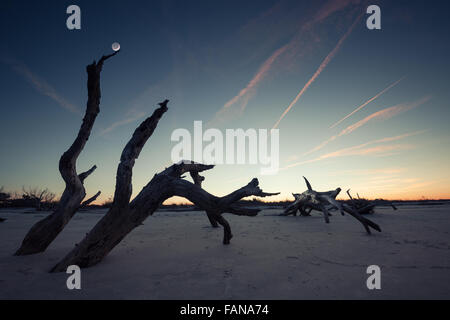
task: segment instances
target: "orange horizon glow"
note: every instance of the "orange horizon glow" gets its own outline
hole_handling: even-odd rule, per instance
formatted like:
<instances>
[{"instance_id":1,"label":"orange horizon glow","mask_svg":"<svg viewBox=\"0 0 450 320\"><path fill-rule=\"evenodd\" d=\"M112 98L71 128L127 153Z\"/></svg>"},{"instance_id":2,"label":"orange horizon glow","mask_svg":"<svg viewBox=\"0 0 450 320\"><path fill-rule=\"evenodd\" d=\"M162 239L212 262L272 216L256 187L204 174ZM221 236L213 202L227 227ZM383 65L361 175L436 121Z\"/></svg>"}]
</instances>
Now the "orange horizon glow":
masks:
<instances>
[{"instance_id":1,"label":"orange horizon glow","mask_svg":"<svg viewBox=\"0 0 450 320\"><path fill-rule=\"evenodd\" d=\"M406 195L401 193L397 194L390 194L386 196L379 194L373 194L373 195L355 191L356 192L352 192L352 196L356 197L357 192L360 196L360 197L369 200L373 200L380 199L392 201L450 201L450 192L444 193L446 192L433 192L434 195L428 196L424 194L416 195L418 194L410 194ZM256 198L261 202L269 204L279 202L291 202L295 199L291 196L283 195L277 195L279 196L274 196L270 199L266 199ZM194 205L190 201L184 198L176 197L172 197L164 201L162 205ZM347 200L349 199L343 190L340 194L337 198L339 200ZM93 205L103 205L107 199L103 200L98 199L91 204ZM254 198L253 196L248 198L243 198L246 200L250 200ZM294 193L306 191L306 189L302 191L294 191Z\"/></svg>"}]
</instances>

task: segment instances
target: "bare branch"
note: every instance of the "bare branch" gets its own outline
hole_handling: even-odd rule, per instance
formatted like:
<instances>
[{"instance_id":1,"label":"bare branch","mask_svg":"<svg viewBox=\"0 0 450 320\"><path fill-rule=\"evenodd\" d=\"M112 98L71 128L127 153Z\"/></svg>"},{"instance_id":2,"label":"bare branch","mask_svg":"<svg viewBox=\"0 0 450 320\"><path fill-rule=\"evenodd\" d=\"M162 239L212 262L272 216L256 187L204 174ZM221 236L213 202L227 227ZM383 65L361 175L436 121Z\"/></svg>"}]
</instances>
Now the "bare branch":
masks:
<instances>
[{"instance_id":1,"label":"bare branch","mask_svg":"<svg viewBox=\"0 0 450 320\"><path fill-rule=\"evenodd\" d=\"M207 165L188 160L184 160L174 164L162 172L162 174L165 174L174 177L178 178L182 178L182 175L189 172L191 176L207 170L214 168L214 165ZM201 177L201 181L203 181L205 177ZM194 182L195 184L197 185L199 184ZM201 186L201 182L200 185L198 186Z\"/></svg>"},{"instance_id":2,"label":"bare branch","mask_svg":"<svg viewBox=\"0 0 450 320\"><path fill-rule=\"evenodd\" d=\"M88 206L89 204L93 202L100 196L101 192L102 191L98 191L95 195L88 199L82 202L82 205L81 203L80 208L84 208Z\"/></svg>"},{"instance_id":3,"label":"bare branch","mask_svg":"<svg viewBox=\"0 0 450 320\"><path fill-rule=\"evenodd\" d=\"M83 183L85 179L97 169L97 167L95 164L92 168L87 171L80 174L78 176L81 182Z\"/></svg>"},{"instance_id":4,"label":"bare branch","mask_svg":"<svg viewBox=\"0 0 450 320\"><path fill-rule=\"evenodd\" d=\"M138 157L143 147L154 131L163 114L168 110L167 104L170 100L166 100L160 103L160 107L155 110L151 117L147 118L134 132L132 137L123 150L117 171L116 180L116 185L114 197L114 205L121 207L127 207L132 193L132 171L135 161Z\"/></svg>"},{"instance_id":5,"label":"bare branch","mask_svg":"<svg viewBox=\"0 0 450 320\"><path fill-rule=\"evenodd\" d=\"M200 175L197 171L190 171L190 175L194 182L194 184L199 186L200 188L202 184L202 183L205 179L205 177Z\"/></svg>"},{"instance_id":6,"label":"bare branch","mask_svg":"<svg viewBox=\"0 0 450 320\"><path fill-rule=\"evenodd\" d=\"M311 191L313 190L310 183L309 182L305 177L303 177L307 186L308 190Z\"/></svg>"},{"instance_id":7,"label":"bare branch","mask_svg":"<svg viewBox=\"0 0 450 320\"><path fill-rule=\"evenodd\" d=\"M88 78L87 84L88 88L88 99L85 114L77 136L73 143L65 153L61 157L59 165L60 173L66 184L72 187L79 187L76 171L76 161L79 155L80 154L89 138L93 126L97 116L100 111L99 105L100 105L101 92L100 83L100 74L104 61L110 57L114 56L117 52L110 55L103 56L98 63L94 62L86 67Z\"/></svg>"},{"instance_id":8,"label":"bare branch","mask_svg":"<svg viewBox=\"0 0 450 320\"><path fill-rule=\"evenodd\" d=\"M116 51L111 54L105 55L102 56L97 65L97 68L101 68L102 67L104 62L108 59L114 56L120 52L120 50L118 51ZM95 64L95 61L94 62Z\"/></svg>"}]
</instances>

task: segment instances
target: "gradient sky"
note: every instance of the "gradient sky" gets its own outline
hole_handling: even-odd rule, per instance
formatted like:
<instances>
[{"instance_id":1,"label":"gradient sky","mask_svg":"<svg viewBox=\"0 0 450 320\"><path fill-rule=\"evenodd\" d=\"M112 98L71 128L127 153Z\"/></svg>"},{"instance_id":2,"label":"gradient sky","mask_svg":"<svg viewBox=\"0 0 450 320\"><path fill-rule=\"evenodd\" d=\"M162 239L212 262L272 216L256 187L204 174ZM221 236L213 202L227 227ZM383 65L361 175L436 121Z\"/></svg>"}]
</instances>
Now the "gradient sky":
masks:
<instances>
[{"instance_id":1,"label":"gradient sky","mask_svg":"<svg viewBox=\"0 0 450 320\"><path fill-rule=\"evenodd\" d=\"M106 62L103 70L101 110L90 138L76 165L81 173L97 163L98 170L84 182L89 196L101 190L100 204L113 195L116 169L122 149L139 123L152 113L157 103L170 98L169 108L135 164L133 180L134 195L158 172L170 165L171 133L176 128L193 129L193 121L200 120L222 130L229 128L280 128L280 170L277 175L259 176L259 165L221 165L206 173L204 188L213 194L224 195L258 177L262 188L268 192L281 191L276 200L290 198L290 192L303 192L306 188L301 177L306 176L318 191L340 187L370 198L405 199L450 198L450 117L449 6L446 1L300 1L296 0L224 1L37 1L3 0L0 4L0 165L0 185L11 191L19 191L24 186L46 187L59 194L65 187L57 169L59 158L73 141L79 128L87 97L85 66L111 50L111 44L116 41L122 45L121 53ZM382 30L367 30L365 9L369 3L381 6ZM81 6L82 30L69 31L66 27L66 7L72 4Z\"/></svg>"}]
</instances>

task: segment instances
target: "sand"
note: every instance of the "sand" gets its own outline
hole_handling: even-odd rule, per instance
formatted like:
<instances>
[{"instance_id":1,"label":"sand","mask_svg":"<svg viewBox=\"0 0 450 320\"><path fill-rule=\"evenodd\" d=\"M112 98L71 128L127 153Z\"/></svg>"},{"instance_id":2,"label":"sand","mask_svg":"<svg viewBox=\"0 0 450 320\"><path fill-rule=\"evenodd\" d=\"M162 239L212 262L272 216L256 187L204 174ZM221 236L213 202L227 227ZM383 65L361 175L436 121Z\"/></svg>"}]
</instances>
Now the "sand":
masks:
<instances>
[{"instance_id":1,"label":"sand","mask_svg":"<svg viewBox=\"0 0 450 320\"><path fill-rule=\"evenodd\" d=\"M222 245L223 230L211 228L203 212L158 212L130 234L98 265L81 271L81 290L68 290L66 286L67 273L49 274L48 270L68 252L101 217L105 211L79 212L44 254L21 257L12 256L29 228L46 213L21 213L28 210L0 210L0 217L8 219L0 224L0 299L450 299L450 205L437 206L403 206L397 211L381 206L370 218L381 226L383 232L368 236L361 225L351 217L334 214L328 226L318 213L310 217L283 217L271 216L281 210L263 210L258 217L243 217L226 215L231 225L234 236L229 246ZM366 285L368 265L379 265L381 269L381 290L368 290Z\"/></svg>"}]
</instances>

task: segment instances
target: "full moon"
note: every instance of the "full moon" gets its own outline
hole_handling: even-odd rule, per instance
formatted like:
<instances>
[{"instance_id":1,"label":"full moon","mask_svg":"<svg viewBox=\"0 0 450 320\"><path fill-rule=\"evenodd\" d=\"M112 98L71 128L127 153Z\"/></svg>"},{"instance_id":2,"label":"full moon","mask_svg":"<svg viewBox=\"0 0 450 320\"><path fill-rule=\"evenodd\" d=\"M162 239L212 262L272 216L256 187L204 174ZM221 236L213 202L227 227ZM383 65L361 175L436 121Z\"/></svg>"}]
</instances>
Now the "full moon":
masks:
<instances>
[{"instance_id":1,"label":"full moon","mask_svg":"<svg viewBox=\"0 0 450 320\"><path fill-rule=\"evenodd\" d=\"M120 49L120 44L118 42L114 42L112 45L113 52L114 51L119 51Z\"/></svg>"}]
</instances>

